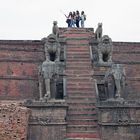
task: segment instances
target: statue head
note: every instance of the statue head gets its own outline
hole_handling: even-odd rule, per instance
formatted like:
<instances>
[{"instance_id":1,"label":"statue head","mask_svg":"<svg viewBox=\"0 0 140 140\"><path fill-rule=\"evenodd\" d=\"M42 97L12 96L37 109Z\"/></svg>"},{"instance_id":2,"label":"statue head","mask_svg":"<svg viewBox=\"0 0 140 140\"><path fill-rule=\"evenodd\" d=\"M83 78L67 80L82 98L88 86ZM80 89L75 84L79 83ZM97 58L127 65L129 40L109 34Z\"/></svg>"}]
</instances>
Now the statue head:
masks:
<instances>
[{"instance_id":1,"label":"statue head","mask_svg":"<svg viewBox=\"0 0 140 140\"><path fill-rule=\"evenodd\" d=\"M57 38L54 34L50 34L47 38L48 42L52 43L57 42Z\"/></svg>"},{"instance_id":2,"label":"statue head","mask_svg":"<svg viewBox=\"0 0 140 140\"><path fill-rule=\"evenodd\" d=\"M101 39L102 43L105 44L109 44L113 41L111 39L108 35L104 35Z\"/></svg>"},{"instance_id":3,"label":"statue head","mask_svg":"<svg viewBox=\"0 0 140 140\"><path fill-rule=\"evenodd\" d=\"M57 21L53 21L53 25L57 25Z\"/></svg>"},{"instance_id":4,"label":"statue head","mask_svg":"<svg viewBox=\"0 0 140 140\"><path fill-rule=\"evenodd\" d=\"M100 27L102 27L102 23L98 23L98 27L102 28Z\"/></svg>"}]
</instances>

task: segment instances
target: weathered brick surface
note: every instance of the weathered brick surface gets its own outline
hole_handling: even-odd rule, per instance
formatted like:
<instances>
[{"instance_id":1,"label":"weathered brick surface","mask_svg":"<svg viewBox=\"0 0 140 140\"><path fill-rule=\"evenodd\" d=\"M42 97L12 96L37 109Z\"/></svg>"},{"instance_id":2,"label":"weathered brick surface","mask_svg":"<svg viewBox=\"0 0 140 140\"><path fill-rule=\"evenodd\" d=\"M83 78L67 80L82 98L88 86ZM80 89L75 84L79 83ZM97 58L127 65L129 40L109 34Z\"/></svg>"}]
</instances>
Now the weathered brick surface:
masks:
<instances>
[{"instance_id":1,"label":"weathered brick surface","mask_svg":"<svg viewBox=\"0 0 140 140\"><path fill-rule=\"evenodd\" d=\"M123 64L125 69L126 75L126 84L127 90L126 88L127 99L132 100L136 100L140 98L139 92L140 90L140 43L126 42L114 42L113 45L113 60L115 63L119 63Z\"/></svg>"},{"instance_id":2,"label":"weathered brick surface","mask_svg":"<svg viewBox=\"0 0 140 140\"><path fill-rule=\"evenodd\" d=\"M125 53L123 52L127 53L125 52L129 53L127 52L131 53L133 52L134 53L135 52L136 53L140 52L140 43L130 42L113 42L113 47L114 45L113 50L114 52L119 53Z\"/></svg>"},{"instance_id":3,"label":"weathered brick surface","mask_svg":"<svg viewBox=\"0 0 140 140\"><path fill-rule=\"evenodd\" d=\"M130 62L133 63L131 62L137 63L135 62L140 62L140 54L132 54L134 53L130 54L120 53L118 54L113 54L113 61L114 61L118 62L116 61L123 63L127 62L130 63Z\"/></svg>"},{"instance_id":4,"label":"weathered brick surface","mask_svg":"<svg viewBox=\"0 0 140 140\"><path fill-rule=\"evenodd\" d=\"M0 62L0 66L1 68L0 72L0 76L15 76L20 77L25 76L33 78L37 78L38 73L37 64L35 63L31 63L27 62L29 63L21 62Z\"/></svg>"},{"instance_id":5,"label":"weathered brick surface","mask_svg":"<svg viewBox=\"0 0 140 140\"><path fill-rule=\"evenodd\" d=\"M38 66L43 62L45 58L43 45L41 41L26 41L10 40L12 41L6 40L0 40L0 65L1 69L0 74L0 100L7 99L17 100L22 99L37 99L39 95L38 94Z\"/></svg>"},{"instance_id":6,"label":"weathered brick surface","mask_svg":"<svg viewBox=\"0 0 140 140\"><path fill-rule=\"evenodd\" d=\"M18 51L13 51L9 50L11 51L7 50L1 50L0 53L0 61L7 61L5 60L9 61L7 60L12 61L12 60L17 61L35 61L33 62L39 61L43 61L44 59L44 55L43 54L45 53L40 52L35 52L37 51L33 52Z\"/></svg>"},{"instance_id":7,"label":"weathered brick surface","mask_svg":"<svg viewBox=\"0 0 140 140\"><path fill-rule=\"evenodd\" d=\"M20 100L27 99L37 99L39 95L38 94L38 82L36 81L26 79L26 80L21 79L17 80L11 79L13 80L9 79L1 79L0 82L0 99L2 100L6 99L9 100L7 99L17 100L22 99Z\"/></svg>"},{"instance_id":8,"label":"weathered brick surface","mask_svg":"<svg viewBox=\"0 0 140 140\"><path fill-rule=\"evenodd\" d=\"M0 103L0 140L26 140L27 138L28 122L29 115L30 113L29 109L28 109L25 107L19 106L18 104L14 103Z\"/></svg>"}]
</instances>

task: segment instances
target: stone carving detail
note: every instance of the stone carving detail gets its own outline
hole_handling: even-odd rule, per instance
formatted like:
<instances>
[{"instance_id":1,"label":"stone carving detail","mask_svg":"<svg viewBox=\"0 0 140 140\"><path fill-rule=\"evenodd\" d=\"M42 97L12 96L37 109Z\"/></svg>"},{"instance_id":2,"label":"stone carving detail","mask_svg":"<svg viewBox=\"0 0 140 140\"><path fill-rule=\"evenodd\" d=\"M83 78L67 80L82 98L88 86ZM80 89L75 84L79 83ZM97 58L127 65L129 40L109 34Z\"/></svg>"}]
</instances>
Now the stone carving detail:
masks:
<instances>
[{"instance_id":1,"label":"stone carving detail","mask_svg":"<svg viewBox=\"0 0 140 140\"><path fill-rule=\"evenodd\" d=\"M108 96L108 99L115 99L115 98L119 99L123 98L121 96L123 95L125 86L125 73L122 65L120 64L113 64L111 68L107 73L105 76L105 91Z\"/></svg>"},{"instance_id":2,"label":"stone carving detail","mask_svg":"<svg viewBox=\"0 0 140 140\"><path fill-rule=\"evenodd\" d=\"M44 43L45 49L46 61L59 61L60 59L60 46L57 36L54 34L50 34L45 40L44 38L45 45Z\"/></svg>"},{"instance_id":3,"label":"stone carving detail","mask_svg":"<svg viewBox=\"0 0 140 140\"><path fill-rule=\"evenodd\" d=\"M112 42L111 37L110 39L108 35L104 35L100 40L98 46L97 50L98 48L98 53L99 61L97 62L101 63L112 62L112 51L113 47L112 46Z\"/></svg>"},{"instance_id":4,"label":"stone carving detail","mask_svg":"<svg viewBox=\"0 0 140 140\"><path fill-rule=\"evenodd\" d=\"M43 65L39 66L39 71L38 75L39 79L39 84L40 100L42 101L46 101L53 98L55 99L56 98L61 99L63 98L63 78L62 79L64 65L63 64L60 59L60 49L62 50L60 43L59 32L59 28L57 25L57 21L54 21L53 24L52 30L52 34L50 34L47 38L43 38L42 41L44 42L45 54L46 60L41 64ZM60 86L61 84L61 88L62 90L60 90ZM60 94L57 94L58 93Z\"/></svg>"},{"instance_id":5,"label":"stone carving detail","mask_svg":"<svg viewBox=\"0 0 140 140\"><path fill-rule=\"evenodd\" d=\"M102 23L98 23L98 26L95 32L95 38L98 40L100 40L102 36L103 29L102 28Z\"/></svg>"},{"instance_id":6,"label":"stone carving detail","mask_svg":"<svg viewBox=\"0 0 140 140\"><path fill-rule=\"evenodd\" d=\"M117 109L117 110L112 112L113 114L112 113L113 118L113 122L115 122L122 125L126 125L130 123L131 123L131 119L130 110L126 109Z\"/></svg>"}]
</instances>

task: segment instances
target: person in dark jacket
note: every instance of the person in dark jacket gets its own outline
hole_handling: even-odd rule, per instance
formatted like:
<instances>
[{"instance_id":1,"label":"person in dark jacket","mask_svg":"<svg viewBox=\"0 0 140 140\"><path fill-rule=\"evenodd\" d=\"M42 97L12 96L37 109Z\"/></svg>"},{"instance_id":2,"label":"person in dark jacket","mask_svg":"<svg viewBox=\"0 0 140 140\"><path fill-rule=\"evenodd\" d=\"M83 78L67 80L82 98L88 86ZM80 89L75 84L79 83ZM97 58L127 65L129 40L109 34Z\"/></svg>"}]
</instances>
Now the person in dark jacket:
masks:
<instances>
[{"instance_id":1,"label":"person in dark jacket","mask_svg":"<svg viewBox=\"0 0 140 140\"><path fill-rule=\"evenodd\" d=\"M80 15L79 11L77 9L76 14L76 27L80 28L79 27Z\"/></svg>"}]
</instances>

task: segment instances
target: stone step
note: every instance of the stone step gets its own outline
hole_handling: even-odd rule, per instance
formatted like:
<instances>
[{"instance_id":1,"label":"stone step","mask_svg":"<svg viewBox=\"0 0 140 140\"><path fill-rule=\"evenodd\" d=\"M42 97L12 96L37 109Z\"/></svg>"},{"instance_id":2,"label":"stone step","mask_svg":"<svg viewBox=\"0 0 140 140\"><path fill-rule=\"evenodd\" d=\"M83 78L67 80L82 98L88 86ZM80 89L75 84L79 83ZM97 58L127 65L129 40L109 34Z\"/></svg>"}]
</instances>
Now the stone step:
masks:
<instances>
[{"instance_id":1,"label":"stone step","mask_svg":"<svg viewBox=\"0 0 140 140\"><path fill-rule=\"evenodd\" d=\"M79 71L87 70L91 70L92 66L90 64L89 66L83 65L66 65L66 71L67 69L70 70L81 70Z\"/></svg>"},{"instance_id":2,"label":"stone step","mask_svg":"<svg viewBox=\"0 0 140 140\"><path fill-rule=\"evenodd\" d=\"M99 138L67 138L64 140L102 140Z\"/></svg>"},{"instance_id":3,"label":"stone step","mask_svg":"<svg viewBox=\"0 0 140 140\"><path fill-rule=\"evenodd\" d=\"M79 115L88 115L86 114L90 115L88 114L93 115L94 115L98 112L95 111L95 109L93 110L69 110L67 111L68 115L74 115L72 114Z\"/></svg>"},{"instance_id":4,"label":"stone step","mask_svg":"<svg viewBox=\"0 0 140 140\"><path fill-rule=\"evenodd\" d=\"M88 94L83 94L81 95L80 91L78 94L74 94L70 93L72 94L67 94L67 98L70 99L74 100L73 99L75 100L76 99L79 100L77 99L81 100L83 99L86 100L84 99L92 100L96 98L96 94L95 93L91 94L90 93Z\"/></svg>"},{"instance_id":5,"label":"stone step","mask_svg":"<svg viewBox=\"0 0 140 140\"><path fill-rule=\"evenodd\" d=\"M76 34L79 30L81 34L83 32L87 33L86 28L81 28L73 27L71 28L67 28L67 31L65 32L76 32ZM92 28L91 27L91 29L92 29Z\"/></svg>"},{"instance_id":6,"label":"stone step","mask_svg":"<svg viewBox=\"0 0 140 140\"><path fill-rule=\"evenodd\" d=\"M80 114L68 114L67 119L67 121L72 121L79 122L77 121L82 122L83 121L87 122L87 120L89 123L92 118L94 120L92 121L97 121L97 114L96 113L88 114L80 113L82 114L78 113ZM87 111L86 110L86 112L87 112ZM89 120L90 121L88 121L88 120Z\"/></svg>"},{"instance_id":7,"label":"stone step","mask_svg":"<svg viewBox=\"0 0 140 140\"><path fill-rule=\"evenodd\" d=\"M84 89L83 88L87 89L94 88L95 90L95 88L94 84L86 84L88 85L80 84L82 85L76 84L67 84L67 89L70 88L75 88L82 89L80 88Z\"/></svg>"},{"instance_id":8,"label":"stone step","mask_svg":"<svg viewBox=\"0 0 140 140\"><path fill-rule=\"evenodd\" d=\"M74 52L72 51L77 52L81 52L82 51L89 52L89 46L82 46L78 47L72 46L68 46L66 49L66 51L70 52L68 51L72 52L70 51Z\"/></svg>"},{"instance_id":9,"label":"stone step","mask_svg":"<svg viewBox=\"0 0 140 140\"><path fill-rule=\"evenodd\" d=\"M102 140L99 138L67 138L64 140Z\"/></svg>"},{"instance_id":10,"label":"stone step","mask_svg":"<svg viewBox=\"0 0 140 140\"><path fill-rule=\"evenodd\" d=\"M78 129L81 130L79 129L84 130L88 131L93 130L98 127L98 124L94 125L69 125L71 124L67 125L68 129Z\"/></svg>"},{"instance_id":11,"label":"stone step","mask_svg":"<svg viewBox=\"0 0 140 140\"><path fill-rule=\"evenodd\" d=\"M77 36L74 37L72 35L71 37L69 36L66 37L66 41L70 41L68 40L73 41L88 40L89 42L89 40L88 36L82 35L84 36L79 36L81 37Z\"/></svg>"},{"instance_id":12,"label":"stone step","mask_svg":"<svg viewBox=\"0 0 140 140\"><path fill-rule=\"evenodd\" d=\"M84 32L80 34L78 33L71 33L67 36L64 37L67 39L80 39L78 38L84 39L88 39L89 41L89 34Z\"/></svg>"},{"instance_id":13,"label":"stone step","mask_svg":"<svg viewBox=\"0 0 140 140\"><path fill-rule=\"evenodd\" d=\"M79 38L82 37L80 38L84 37L88 37L89 39L89 33L85 32L68 32L63 35L67 38L69 37L70 38Z\"/></svg>"},{"instance_id":14,"label":"stone step","mask_svg":"<svg viewBox=\"0 0 140 140\"><path fill-rule=\"evenodd\" d=\"M79 115L77 116L73 115L69 115L71 116L67 116L67 120L82 120L89 119L93 119L97 121L97 116L96 115L92 116L94 115L90 116L85 116Z\"/></svg>"},{"instance_id":15,"label":"stone step","mask_svg":"<svg viewBox=\"0 0 140 140\"><path fill-rule=\"evenodd\" d=\"M85 111L95 111L96 107L95 106L93 107L82 108L77 106L78 107L71 108L73 107L69 107L68 111L82 111L80 112Z\"/></svg>"},{"instance_id":16,"label":"stone step","mask_svg":"<svg viewBox=\"0 0 140 140\"><path fill-rule=\"evenodd\" d=\"M69 80L74 81L80 81L85 82L83 81L88 82L92 82L93 78L92 80L92 77L67 77L67 81L71 81Z\"/></svg>"},{"instance_id":17,"label":"stone step","mask_svg":"<svg viewBox=\"0 0 140 140\"><path fill-rule=\"evenodd\" d=\"M76 55L89 55L91 53L88 51L68 51L67 50L66 55L73 55L71 56Z\"/></svg>"},{"instance_id":18,"label":"stone step","mask_svg":"<svg viewBox=\"0 0 140 140\"><path fill-rule=\"evenodd\" d=\"M77 56L71 55L71 56L70 55L65 57L67 57L66 64L67 62L71 62L72 63L71 65L75 63L79 63L78 65L80 65L80 62L83 62L83 65L86 65L87 66L87 64L85 64L85 63L90 63L89 65L91 66L92 64L91 60L89 56L84 56L84 57L83 56L78 56L78 55ZM84 63L84 62L86 62ZM72 62L73 62L73 63ZM69 63L68 64L69 64ZM66 66L67 66L67 65Z\"/></svg>"},{"instance_id":19,"label":"stone step","mask_svg":"<svg viewBox=\"0 0 140 140\"><path fill-rule=\"evenodd\" d=\"M95 100L96 96L95 94L88 94L90 95L85 94L87 95L83 94L81 96L80 92L78 95L74 94L76 95L72 94L67 94L67 98L72 99L81 99L79 100L87 98L89 99L93 99L94 98Z\"/></svg>"},{"instance_id":20,"label":"stone step","mask_svg":"<svg viewBox=\"0 0 140 140\"><path fill-rule=\"evenodd\" d=\"M66 65L79 65L77 66L81 65L80 66L82 65L87 66L91 65L91 61L85 62L67 62L66 60Z\"/></svg>"},{"instance_id":21,"label":"stone step","mask_svg":"<svg viewBox=\"0 0 140 140\"><path fill-rule=\"evenodd\" d=\"M73 93L77 92L80 93L78 92L84 93L88 93L95 92L97 90L93 87L94 88L67 88L67 85L66 87L66 91L69 92Z\"/></svg>"},{"instance_id":22,"label":"stone step","mask_svg":"<svg viewBox=\"0 0 140 140\"><path fill-rule=\"evenodd\" d=\"M96 104L96 100L95 102L79 102L81 103L77 102L69 102L65 101L67 102L69 106L82 106L80 105L87 106L91 106Z\"/></svg>"},{"instance_id":23,"label":"stone step","mask_svg":"<svg viewBox=\"0 0 140 140\"><path fill-rule=\"evenodd\" d=\"M87 99L87 101L92 100L94 99L95 101L96 95L95 91L93 92L89 92L89 90L86 94L86 92L82 92L82 93L78 91L79 92L72 92L66 91L67 95L67 101L70 100L68 101L73 100L79 100L77 101L81 100L82 102L82 100L86 101ZM76 94L78 95L73 95ZM82 94L81 96L79 95Z\"/></svg>"},{"instance_id":24,"label":"stone step","mask_svg":"<svg viewBox=\"0 0 140 140\"><path fill-rule=\"evenodd\" d=\"M69 103L69 108L95 108L95 104L96 102L92 103L89 103L91 104L85 103L78 103L80 104L73 103L75 104Z\"/></svg>"},{"instance_id":25,"label":"stone step","mask_svg":"<svg viewBox=\"0 0 140 140\"><path fill-rule=\"evenodd\" d=\"M66 134L67 138L99 138L99 134L97 132L93 133L76 133L72 132L74 133L68 133Z\"/></svg>"},{"instance_id":26,"label":"stone step","mask_svg":"<svg viewBox=\"0 0 140 140\"><path fill-rule=\"evenodd\" d=\"M89 81L84 81L86 80L82 81L81 80L79 81L74 81L73 79L71 80L67 78L67 86L77 85L78 86L84 86L89 85L90 87L90 85L94 86L95 82L93 79ZM70 78L70 77L69 76L69 78Z\"/></svg>"},{"instance_id":27,"label":"stone step","mask_svg":"<svg viewBox=\"0 0 140 140\"><path fill-rule=\"evenodd\" d=\"M83 93L89 93L96 92L96 89L94 88L67 88L66 86L66 90L67 92L76 93L74 92L80 93L78 92Z\"/></svg>"},{"instance_id":28,"label":"stone step","mask_svg":"<svg viewBox=\"0 0 140 140\"><path fill-rule=\"evenodd\" d=\"M76 30L78 31L74 30L76 31L72 30L74 31L67 31L66 30L65 35L70 37L71 36L76 35L74 36L78 35L77 36L83 35L84 36L89 36L89 33L83 30Z\"/></svg>"},{"instance_id":29,"label":"stone step","mask_svg":"<svg viewBox=\"0 0 140 140\"><path fill-rule=\"evenodd\" d=\"M81 117L97 117L97 114L70 114L66 117L73 118L78 116Z\"/></svg>"},{"instance_id":30,"label":"stone step","mask_svg":"<svg viewBox=\"0 0 140 140\"><path fill-rule=\"evenodd\" d=\"M73 38L82 37L80 38L85 37L86 37L90 38L91 36L91 34L84 31L74 31L70 32L72 31L68 31L64 33L65 38L66 37Z\"/></svg>"},{"instance_id":31,"label":"stone step","mask_svg":"<svg viewBox=\"0 0 140 140\"><path fill-rule=\"evenodd\" d=\"M82 62L86 62L84 63L89 62L91 63L90 66L92 63L90 57L88 56L83 56L85 57L81 56L77 56L79 55L75 56L71 55L73 56L66 56L67 58L66 63L69 62L76 62L77 63ZM83 65L84 65L84 64L83 63ZM67 66L67 65L66 64L66 66ZM96 73L97 73L97 72L96 71Z\"/></svg>"},{"instance_id":32,"label":"stone step","mask_svg":"<svg viewBox=\"0 0 140 140\"><path fill-rule=\"evenodd\" d=\"M83 120L79 121L75 121L67 120L67 125L70 125L68 124L73 125L97 125L97 122L95 120L91 121L87 121Z\"/></svg>"},{"instance_id":33,"label":"stone step","mask_svg":"<svg viewBox=\"0 0 140 140\"><path fill-rule=\"evenodd\" d=\"M89 53L81 54L78 53L74 54L70 53L66 53L66 59L69 58L75 58L75 60L78 58L82 59L87 58L90 58L90 54ZM89 60L90 60L91 59L89 59Z\"/></svg>"},{"instance_id":34,"label":"stone step","mask_svg":"<svg viewBox=\"0 0 140 140\"><path fill-rule=\"evenodd\" d=\"M91 64L91 62L90 58L85 58L87 59L83 58L85 59L79 58L81 59L77 58L79 59L76 58L76 60L73 58L69 58L65 61L68 62L77 62L75 63L82 62L90 62Z\"/></svg>"},{"instance_id":35,"label":"stone step","mask_svg":"<svg viewBox=\"0 0 140 140\"><path fill-rule=\"evenodd\" d=\"M73 129L69 129L68 128L67 133L77 132L75 133L95 133L96 132L97 134L97 130L96 129L90 130L86 131L88 130L79 130L75 129L77 130Z\"/></svg>"},{"instance_id":36,"label":"stone step","mask_svg":"<svg viewBox=\"0 0 140 140\"><path fill-rule=\"evenodd\" d=\"M65 75L69 76L70 77L78 77L76 78L83 77L90 77L94 75L90 74L81 74L79 73L75 74L69 73L66 71L65 70ZM82 72L81 71L81 73L82 73Z\"/></svg>"},{"instance_id":37,"label":"stone step","mask_svg":"<svg viewBox=\"0 0 140 140\"><path fill-rule=\"evenodd\" d=\"M78 102L82 101L80 102L85 101L94 101L95 102L96 95L95 97L93 96L88 96L90 97L86 96L82 97L78 96L69 96L68 94L67 99L68 103L70 101L77 101L75 102L79 101Z\"/></svg>"},{"instance_id":38,"label":"stone step","mask_svg":"<svg viewBox=\"0 0 140 140\"><path fill-rule=\"evenodd\" d=\"M64 33L65 37L73 38L82 37L88 37L88 38L92 35L84 31L76 31L72 32L74 31L70 32L72 31L67 31L66 33L65 31L65 35Z\"/></svg>"},{"instance_id":39,"label":"stone step","mask_svg":"<svg viewBox=\"0 0 140 140\"><path fill-rule=\"evenodd\" d=\"M89 45L87 44L69 44L71 43L67 44L67 48L72 47L81 49L80 48L82 47L89 48Z\"/></svg>"},{"instance_id":40,"label":"stone step","mask_svg":"<svg viewBox=\"0 0 140 140\"><path fill-rule=\"evenodd\" d=\"M85 91L95 91L95 87L91 86L92 87L87 87L77 86L73 87L75 86L70 87L66 86L66 90L68 91L72 91L70 90L75 91L82 91L80 90Z\"/></svg>"},{"instance_id":41,"label":"stone step","mask_svg":"<svg viewBox=\"0 0 140 140\"><path fill-rule=\"evenodd\" d=\"M72 103L70 104L74 104L78 103L76 104L85 103L85 104L88 103L86 104L91 103L96 103L96 99L88 100L90 99L86 99L80 100L82 99L78 100L80 99L68 99L65 101L69 104Z\"/></svg>"},{"instance_id":42,"label":"stone step","mask_svg":"<svg viewBox=\"0 0 140 140\"><path fill-rule=\"evenodd\" d=\"M75 74L75 76L67 76L67 79L71 80L70 79L74 80L78 79L77 80L81 79L79 80L85 80L90 79L88 80L93 80L93 77L92 79L91 75L84 77L86 76L81 76L84 75L84 74L81 75ZM80 71L83 72L85 70L91 70L87 68L87 69L80 70L82 69L79 70L78 66L76 72L78 69L80 73ZM64 71L67 72L67 69ZM73 71L75 71L74 68ZM76 75L78 76L76 77L75 78ZM70 69L69 68L69 70L70 70ZM72 69L71 68L71 70L72 70Z\"/></svg>"},{"instance_id":43,"label":"stone step","mask_svg":"<svg viewBox=\"0 0 140 140\"><path fill-rule=\"evenodd\" d=\"M76 41L72 40L70 40L66 41L66 44L69 45L77 45L75 46L79 45L82 46L84 45L88 45L89 43L89 41L87 40L74 40Z\"/></svg>"}]
</instances>

